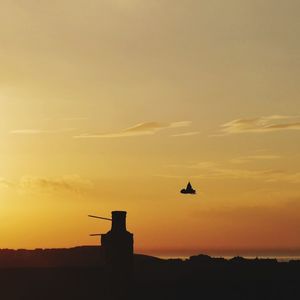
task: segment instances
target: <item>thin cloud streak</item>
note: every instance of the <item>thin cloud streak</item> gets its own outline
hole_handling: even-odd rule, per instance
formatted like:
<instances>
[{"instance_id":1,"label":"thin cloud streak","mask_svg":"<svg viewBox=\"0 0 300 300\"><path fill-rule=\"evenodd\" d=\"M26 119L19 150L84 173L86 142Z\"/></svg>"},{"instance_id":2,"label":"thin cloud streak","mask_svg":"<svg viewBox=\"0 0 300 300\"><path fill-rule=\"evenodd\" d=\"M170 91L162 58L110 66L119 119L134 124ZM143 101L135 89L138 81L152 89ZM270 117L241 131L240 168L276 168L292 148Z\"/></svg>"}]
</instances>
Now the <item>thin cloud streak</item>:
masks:
<instances>
[{"instance_id":1,"label":"thin cloud streak","mask_svg":"<svg viewBox=\"0 0 300 300\"><path fill-rule=\"evenodd\" d=\"M258 180L271 183L272 182L286 182L290 183L299 184L300 182L300 172L294 173L288 173L284 171L280 170L267 169L263 170L245 170L220 168L220 169L211 170L210 172L201 172L201 174L191 175L190 174L190 178L202 179L231 180ZM159 177L170 178L186 178L186 176L177 175L161 174L155 175Z\"/></svg>"},{"instance_id":2,"label":"thin cloud streak","mask_svg":"<svg viewBox=\"0 0 300 300\"><path fill-rule=\"evenodd\" d=\"M0 187L12 187L13 185L13 184L4 178L1 177L0 180Z\"/></svg>"},{"instance_id":3,"label":"thin cloud streak","mask_svg":"<svg viewBox=\"0 0 300 300\"><path fill-rule=\"evenodd\" d=\"M80 193L91 188L93 185L90 180L84 179L77 175L66 175L61 177L55 178L36 177L30 176L26 176L22 177L18 185L18 187L24 190L29 191L63 191L76 193Z\"/></svg>"},{"instance_id":4,"label":"thin cloud streak","mask_svg":"<svg viewBox=\"0 0 300 300\"><path fill-rule=\"evenodd\" d=\"M88 179L83 178L78 175L64 175L64 176L52 178L48 177L28 176L23 176L20 180L16 181L10 181L4 178L0 178L0 187L5 187L14 189L18 191L27 193L46 192L70 192L80 194L84 192L93 188L93 182Z\"/></svg>"},{"instance_id":5,"label":"thin cloud streak","mask_svg":"<svg viewBox=\"0 0 300 300\"><path fill-rule=\"evenodd\" d=\"M103 134L83 134L74 136L74 138L82 139L93 138L114 138L129 137L138 136L153 135L162 130L176 128L186 127L190 126L191 122L189 121L182 121L178 122L163 123L157 122L146 122L137 124L131 127L125 129L120 132Z\"/></svg>"},{"instance_id":6,"label":"thin cloud streak","mask_svg":"<svg viewBox=\"0 0 300 300\"><path fill-rule=\"evenodd\" d=\"M77 121L88 120L88 118L86 117L65 117L67 118L62 118L63 121Z\"/></svg>"},{"instance_id":7,"label":"thin cloud streak","mask_svg":"<svg viewBox=\"0 0 300 300\"><path fill-rule=\"evenodd\" d=\"M172 137L181 137L194 136L199 134L201 132L197 131L193 131L195 132L188 132L176 134L172 135Z\"/></svg>"},{"instance_id":8,"label":"thin cloud streak","mask_svg":"<svg viewBox=\"0 0 300 300\"><path fill-rule=\"evenodd\" d=\"M227 180L225 179L236 180L241 180L245 179L250 180L262 180L266 182L279 182L300 183L300 172L296 172L292 173L285 170L275 169L257 169L259 170L231 168L224 167L214 162L207 161L195 164L185 165L172 165L169 167L178 168L185 168L194 169L198 170L197 174L189 176L192 178ZM167 177L172 178L185 177L183 176L161 174L160 177Z\"/></svg>"},{"instance_id":9,"label":"thin cloud streak","mask_svg":"<svg viewBox=\"0 0 300 300\"><path fill-rule=\"evenodd\" d=\"M272 115L270 116L253 118L249 119L239 119L233 120L222 125L221 126L221 134L215 136L229 135L231 134L252 133L263 133L279 131L290 130L300 130L300 116L290 116ZM283 122L283 120L289 121L291 122Z\"/></svg>"},{"instance_id":10,"label":"thin cloud streak","mask_svg":"<svg viewBox=\"0 0 300 300\"><path fill-rule=\"evenodd\" d=\"M51 134L55 134L62 133L71 132L77 129L73 128L66 128L64 129L51 130L35 129L19 129L10 131L10 134L17 135L34 135Z\"/></svg>"},{"instance_id":11,"label":"thin cloud streak","mask_svg":"<svg viewBox=\"0 0 300 300\"><path fill-rule=\"evenodd\" d=\"M277 155L265 154L267 155L255 155L243 156L235 158L230 160L231 163L239 164L251 162L259 160L275 160L281 158L281 156Z\"/></svg>"}]
</instances>

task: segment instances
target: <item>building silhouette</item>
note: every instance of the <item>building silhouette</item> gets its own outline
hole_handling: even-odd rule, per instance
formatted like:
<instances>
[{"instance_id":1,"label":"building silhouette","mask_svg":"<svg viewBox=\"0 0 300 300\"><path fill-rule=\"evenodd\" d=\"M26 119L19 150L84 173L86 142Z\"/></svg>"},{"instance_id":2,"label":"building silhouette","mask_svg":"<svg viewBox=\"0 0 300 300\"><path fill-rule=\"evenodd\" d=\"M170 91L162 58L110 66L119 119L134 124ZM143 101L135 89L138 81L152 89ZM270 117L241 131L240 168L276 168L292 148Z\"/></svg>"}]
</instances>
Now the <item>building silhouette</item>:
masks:
<instances>
[{"instance_id":1,"label":"building silhouette","mask_svg":"<svg viewBox=\"0 0 300 300\"><path fill-rule=\"evenodd\" d=\"M101 235L101 244L104 250L105 266L109 279L109 294L113 296L114 299L121 299L127 295L129 291L133 275L134 243L133 234L127 231L126 226L126 219L127 211L112 211L112 226L110 231Z\"/></svg>"}]
</instances>

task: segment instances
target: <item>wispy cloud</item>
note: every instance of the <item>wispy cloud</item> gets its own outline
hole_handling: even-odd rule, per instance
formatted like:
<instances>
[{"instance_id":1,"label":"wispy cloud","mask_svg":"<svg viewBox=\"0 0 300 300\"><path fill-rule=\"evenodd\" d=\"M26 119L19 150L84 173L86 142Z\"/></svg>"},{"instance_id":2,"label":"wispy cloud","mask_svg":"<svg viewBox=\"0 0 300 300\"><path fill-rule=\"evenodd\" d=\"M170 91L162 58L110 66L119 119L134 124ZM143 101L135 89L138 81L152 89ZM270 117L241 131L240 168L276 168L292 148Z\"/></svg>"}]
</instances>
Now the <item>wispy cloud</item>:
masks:
<instances>
[{"instance_id":1,"label":"wispy cloud","mask_svg":"<svg viewBox=\"0 0 300 300\"><path fill-rule=\"evenodd\" d=\"M88 133L74 136L74 138L79 138L83 139L90 138L113 138L128 137L137 136L152 135L162 130L166 129L175 128L186 127L190 126L191 122L189 121L181 121L179 122L171 122L167 123L155 122L148 122L140 123L131 127L125 129L119 132L114 133L96 134L90 134Z\"/></svg>"},{"instance_id":2,"label":"wispy cloud","mask_svg":"<svg viewBox=\"0 0 300 300\"><path fill-rule=\"evenodd\" d=\"M181 137L194 136L199 134L201 132L197 131L192 131L194 132L186 132L177 134L173 134L172 137Z\"/></svg>"},{"instance_id":3,"label":"wispy cloud","mask_svg":"<svg viewBox=\"0 0 300 300\"><path fill-rule=\"evenodd\" d=\"M0 187L11 187L13 184L4 178L0 177Z\"/></svg>"},{"instance_id":4,"label":"wispy cloud","mask_svg":"<svg viewBox=\"0 0 300 300\"><path fill-rule=\"evenodd\" d=\"M4 187L16 190L16 191L24 193L50 193L55 192L60 193L65 192L69 192L77 194L81 194L93 188L93 182L78 175L65 175L58 177L48 177L28 176L24 176L17 180L8 180L5 178L0 177L0 187Z\"/></svg>"},{"instance_id":5,"label":"wispy cloud","mask_svg":"<svg viewBox=\"0 0 300 300\"><path fill-rule=\"evenodd\" d=\"M266 154L264 155L255 155L241 156L230 160L230 162L237 164L239 164L251 162L259 160L273 160L278 159L281 157L278 155Z\"/></svg>"},{"instance_id":6,"label":"wispy cloud","mask_svg":"<svg viewBox=\"0 0 300 300\"><path fill-rule=\"evenodd\" d=\"M166 166L166 167L177 168L181 168L198 169L210 169L215 168L218 164L216 162L208 161L201 161L203 162L193 163L189 163L182 165L184 164L171 164Z\"/></svg>"},{"instance_id":7,"label":"wispy cloud","mask_svg":"<svg viewBox=\"0 0 300 300\"><path fill-rule=\"evenodd\" d=\"M56 134L60 133L71 132L75 130L75 128L66 128L62 129L51 130L37 129L18 129L10 131L10 134L21 135L34 135L51 134Z\"/></svg>"},{"instance_id":8,"label":"wispy cloud","mask_svg":"<svg viewBox=\"0 0 300 300\"><path fill-rule=\"evenodd\" d=\"M249 119L239 119L233 120L222 125L221 126L221 135L235 134L242 133L264 133L277 131L290 130L300 130L300 116L290 116L272 115L270 116L253 118Z\"/></svg>"},{"instance_id":9,"label":"wispy cloud","mask_svg":"<svg viewBox=\"0 0 300 300\"><path fill-rule=\"evenodd\" d=\"M66 117L61 119L64 121L79 121L88 120L88 118L86 117L82 117L78 116L80 117Z\"/></svg>"},{"instance_id":10,"label":"wispy cloud","mask_svg":"<svg viewBox=\"0 0 300 300\"><path fill-rule=\"evenodd\" d=\"M22 177L17 187L23 190L32 192L37 191L63 191L76 193L80 193L89 189L93 186L92 182L77 175L66 175L61 177L55 178L40 177L26 176Z\"/></svg>"},{"instance_id":11,"label":"wispy cloud","mask_svg":"<svg viewBox=\"0 0 300 300\"><path fill-rule=\"evenodd\" d=\"M179 169L188 168L198 170L196 174L189 176L193 178L210 179L223 179L240 180L244 179L251 180L258 180L266 182L279 182L300 183L300 172L289 172L285 170L277 169L251 169L227 167L217 163L208 161L195 164L177 165L171 165L168 167L179 168ZM169 176L167 175L158 175L162 177L167 177L174 178L174 176L179 177L173 174Z\"/></svg>"}]
</instances>

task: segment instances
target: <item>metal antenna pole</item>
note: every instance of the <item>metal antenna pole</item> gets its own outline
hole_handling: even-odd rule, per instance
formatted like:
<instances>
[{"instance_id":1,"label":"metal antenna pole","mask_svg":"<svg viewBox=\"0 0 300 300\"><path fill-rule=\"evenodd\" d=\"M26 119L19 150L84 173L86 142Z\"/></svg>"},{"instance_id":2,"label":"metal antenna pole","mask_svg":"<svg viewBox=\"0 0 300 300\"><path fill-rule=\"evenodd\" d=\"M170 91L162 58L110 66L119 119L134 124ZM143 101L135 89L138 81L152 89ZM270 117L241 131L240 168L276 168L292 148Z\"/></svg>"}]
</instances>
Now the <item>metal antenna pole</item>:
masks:
<instances>
[{"instance_id":1,"label":"metal antenna pole","mask_svg":"<svg viewBox=\"0 0 300 300\"><path fill-rule=\"evenodd\" d=\"M105 220L112 221L112 219L110 218L101 217L92 215L88 215L88 217L100 219Z\"/></svg>"}]
</instances>

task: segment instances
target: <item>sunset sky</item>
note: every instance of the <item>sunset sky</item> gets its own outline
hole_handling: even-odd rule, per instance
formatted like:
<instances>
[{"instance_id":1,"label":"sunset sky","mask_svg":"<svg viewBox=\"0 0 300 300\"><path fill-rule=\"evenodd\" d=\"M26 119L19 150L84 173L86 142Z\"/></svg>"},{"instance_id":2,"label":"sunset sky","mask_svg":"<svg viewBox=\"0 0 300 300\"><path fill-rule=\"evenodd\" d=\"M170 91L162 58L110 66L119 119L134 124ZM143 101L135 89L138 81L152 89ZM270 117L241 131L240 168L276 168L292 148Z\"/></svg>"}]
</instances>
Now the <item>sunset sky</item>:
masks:
<instances>
[{"instance_id":1,"label":"sunset sky","mask_svg":"<svg viewBox=\"0 0 300 300\"><path fill-rule=\"evenodd\" d=\"M296 0L97 0L57 0L47 1L25 0L2 0L0 6L0 248L64 247L99 244L98 238L89 237L90 233L103 233L109 230L110 223L87 218L89 213L110 217L111 210L126 210L128 214L128 229L135 234L135 247L137 252L156 254L226 253L230 249L237 254L269 252L281 254L300 253L300 2ZM198 192L196 196L183 195L178 192L190 181Z\"/></svg>"}]
</instances>

